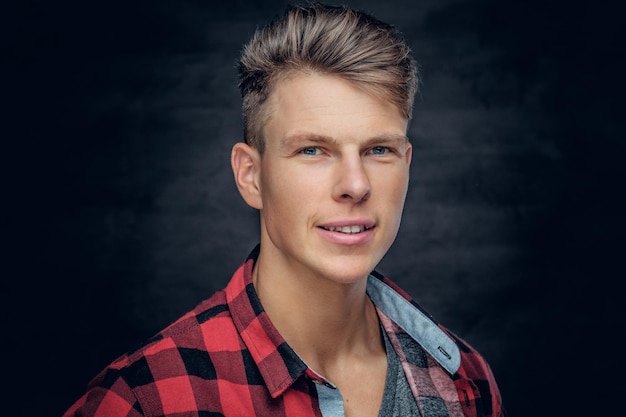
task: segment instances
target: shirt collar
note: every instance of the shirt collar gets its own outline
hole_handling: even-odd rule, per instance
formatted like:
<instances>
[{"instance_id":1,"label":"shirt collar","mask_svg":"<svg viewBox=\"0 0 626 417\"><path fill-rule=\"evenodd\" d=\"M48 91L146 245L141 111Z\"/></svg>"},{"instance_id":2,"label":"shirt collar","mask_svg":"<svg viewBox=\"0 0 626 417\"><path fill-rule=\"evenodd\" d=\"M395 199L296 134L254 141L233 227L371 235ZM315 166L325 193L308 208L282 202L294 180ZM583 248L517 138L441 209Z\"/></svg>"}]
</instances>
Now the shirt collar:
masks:
<instances>
[{"instance_id":1,"label":"shirt collar","mask_svg":"<svg viewBox=\"0 0 626 417\"><path fill-rule=\"evenodd\" d=\"M225 290L230 312L236 327L257 366L272 397L277 398L302 375L306 372L311 375L306 364L286 342L274 326L261 305L252 281L252 270L261 246L257 245L235 273ZM454 374L460 365L460 355L457 345L438 326L431 317L410 300L410 298L391 282L374 271L368 278L367 292L376 307L419 343L449 373Z\"/></svg>"},{"instance_id":2,"label":"shirt collar","mask_svg":"<svg viewBox=\"0 0 626 417\"><path fill-rule=\"evenodd\" d=\"M367 293L378 309L415 340L445 369L451 374L456 373L460 366L461 358L458 346L439 326L432 317L411 300L411 298L393 283L375 271L368 276Z\"/></svg>"},{"instance_id":3,"label":"shirt collar","mask_svg":"<svg viewBox=\"0 0 626 417\"><path fill-rule=\"evenodd\" d=\"M288 388L307 370L307 366L286 342L274 326L264 310L261 304L253 284L252 275L252 270L259 253L260 246L257 245L244 263L238 268L225 290L230 312L235 325L259 370L262 377L272 397L276 398Z\"/></svg>"}]
</instances>

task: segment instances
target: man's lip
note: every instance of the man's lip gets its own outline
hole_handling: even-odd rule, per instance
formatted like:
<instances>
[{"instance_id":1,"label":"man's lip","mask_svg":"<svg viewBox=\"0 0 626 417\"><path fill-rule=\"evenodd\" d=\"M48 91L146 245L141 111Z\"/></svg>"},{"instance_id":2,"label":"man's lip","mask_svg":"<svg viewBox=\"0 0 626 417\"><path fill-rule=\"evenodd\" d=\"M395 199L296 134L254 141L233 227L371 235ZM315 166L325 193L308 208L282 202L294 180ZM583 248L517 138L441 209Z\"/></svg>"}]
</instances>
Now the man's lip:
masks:
<instances>
[{"instance_id":1,"label":"man's lip","mask_svg":"<svg viewBox=\"0 0 626 417\"><path fill-rule=\"evenodd\" d=\"M327 230L337 230L343 228L351 228L356 226L365 230L368 230L375 227L375 222L370 220L362 219L356 219L352 220L347 220L335 221L321 224L317 227Z\"/></svg>"},{"instance_id":2,"label":"man's lip","mask_svg":"<svg viewBox=\"0 0 626 417\"><path fill-rule=\"evenodd\" d=\"M317 227L323 237L333 243L345 246L356 246L365 244L373 238L375 231L376 224L374 221L361 219L352 219L350 220L345 220L329 222L321 224Z\"/></svg>"}]
</instances>

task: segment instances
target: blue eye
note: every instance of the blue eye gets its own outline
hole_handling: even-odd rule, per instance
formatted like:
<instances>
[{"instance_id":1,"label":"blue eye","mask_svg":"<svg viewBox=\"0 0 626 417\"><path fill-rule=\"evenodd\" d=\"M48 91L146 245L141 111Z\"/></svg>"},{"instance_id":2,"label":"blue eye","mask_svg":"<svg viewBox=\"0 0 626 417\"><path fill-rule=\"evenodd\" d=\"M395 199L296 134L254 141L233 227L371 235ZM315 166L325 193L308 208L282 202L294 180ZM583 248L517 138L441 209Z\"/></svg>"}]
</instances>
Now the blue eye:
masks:
<instances>
[{"instance_id":1,"label":"blue eye","mask_svg":"<svg viewBox=\"0 0 626 417\"><path fill-rule=\"evenodd\" d=\"M382 155L386 154L389 150L389 148L382 146L377 146L371 149L372 154L378 155Z\"/></svg>"},{"instance_id":2,"label":"blue eye","mask_svg":"<svg viewBox=\"0 0 626 417\"><path fill-rule=\"evenodd\" d=\"M320 151L319 148L315 147L306 147L308 148L304 148L300 151L305 155L310 156L314 156L319 154Z\"/></svg>"}]
</instances>

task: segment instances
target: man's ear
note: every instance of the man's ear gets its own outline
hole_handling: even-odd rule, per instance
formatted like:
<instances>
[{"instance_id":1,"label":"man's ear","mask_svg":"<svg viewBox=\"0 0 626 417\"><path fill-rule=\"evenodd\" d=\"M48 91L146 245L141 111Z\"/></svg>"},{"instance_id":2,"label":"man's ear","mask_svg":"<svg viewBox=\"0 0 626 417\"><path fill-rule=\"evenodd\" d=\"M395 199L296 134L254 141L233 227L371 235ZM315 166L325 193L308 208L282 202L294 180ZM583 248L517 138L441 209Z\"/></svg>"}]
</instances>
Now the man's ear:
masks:
<instances>
[{"instance_id":1,"label":"man's ear","mask_svg":"<svg viewBox=\"0 0 626 417\"><path fill-rule=\"evenodd\" d=\"M412 146L411 142L407 141L407 143L405 155L407 166L411 167L410 166L412 158Z\"/></svg>"},{"instance_id":2,"label":"man's ear","mask_svg":"<svg viewBox=\"0 0 626 417\"><path fill-rule=\"evenodd\" d=\"M244 143L241 142L234 145L231 154L231 165L233 170L235 182L242 197L247 204L252 207L258 209L262 209L262 203L260 183L260 155L257 150Z\"/></svg>"}]
</instances>

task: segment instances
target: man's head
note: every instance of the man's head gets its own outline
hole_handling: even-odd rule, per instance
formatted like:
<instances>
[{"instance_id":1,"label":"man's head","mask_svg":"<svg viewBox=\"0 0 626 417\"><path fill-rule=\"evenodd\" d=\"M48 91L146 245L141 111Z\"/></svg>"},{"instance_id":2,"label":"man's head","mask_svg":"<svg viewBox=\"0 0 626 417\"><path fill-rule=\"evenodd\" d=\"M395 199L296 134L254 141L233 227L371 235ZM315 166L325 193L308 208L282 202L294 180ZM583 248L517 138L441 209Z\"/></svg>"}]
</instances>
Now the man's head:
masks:
<instances>
[{"instance_id":1,"label":"man's head","mask_svg":"<svg viewBox=\"0 0 626 417\"><path fill-rule=\"evenodd\" d=\"M364 13L342 6L328 6L317 3L308 6L290 6L282 16L257 32L244 48L239 64L239 85L243 101L244 131L245 140L262 154L264 150L263 128L272 114L270 96L277 82L297 73L317 73L337 76L348 81L360 89L395 105L407 120L411 118L414 97L418 85L416 64L409 48L395 28Z\"/></svg>"},{"instance_id":2,"label":"man's head","mask_svg":"<svg viewBox=\"0 0 626 417\"><path fill-rule=\"evenodd\" d=\"M416 66L405 43L389 25L344 7L330 7L317 4L309 8L293 7L282 17L258 32L245 48L240 67L247 144L239 142L232 147L231 162L238 189L248 205L259 210L261 227L261 249L257 266L265 274L276 276L296 276L303 280L323 277L335 283L346 284L360 282L382 258L395 239L399 227L408 185L412 147L406 136L416 85Z\"/></svg>"}]
</instances>

